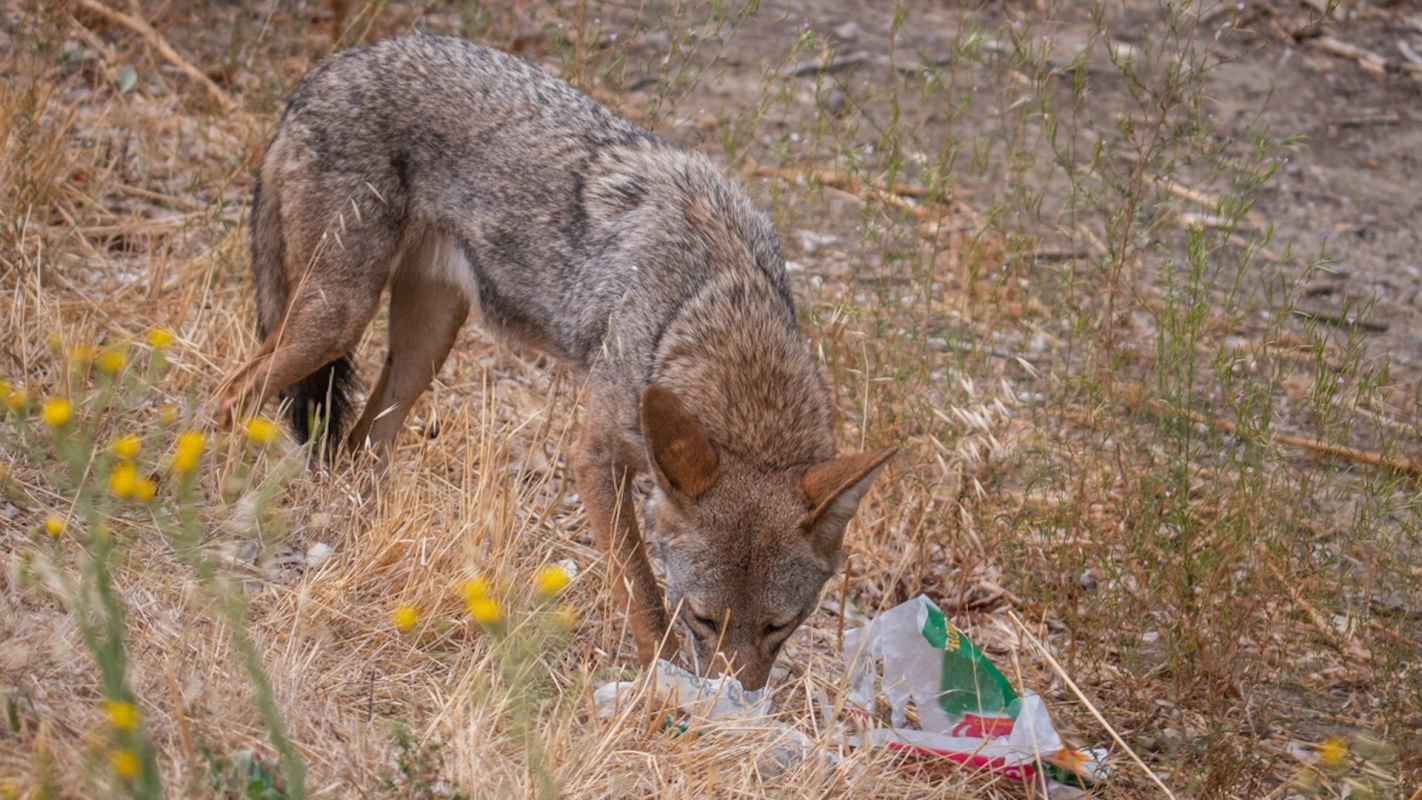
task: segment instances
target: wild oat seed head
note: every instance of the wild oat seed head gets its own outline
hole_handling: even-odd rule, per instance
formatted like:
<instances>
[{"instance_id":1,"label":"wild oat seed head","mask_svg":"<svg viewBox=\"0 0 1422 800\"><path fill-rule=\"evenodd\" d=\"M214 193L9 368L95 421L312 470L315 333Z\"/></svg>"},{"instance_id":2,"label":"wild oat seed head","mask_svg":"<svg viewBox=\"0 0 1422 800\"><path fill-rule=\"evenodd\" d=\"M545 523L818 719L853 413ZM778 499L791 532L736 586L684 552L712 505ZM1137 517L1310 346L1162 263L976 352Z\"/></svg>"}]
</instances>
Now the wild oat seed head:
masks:
<instances>
[{"instance_id":1,"label":"wild oat seed head","mask_svg":"<svg viewBox=\"0 0 1422 800\"><path fill-rule=\"evenodd\" d=\"M47 515L43 523L44 530L52 537L57 538L63 534L67 527L67 523L63 518L56 515Z\"/></svg>"},{"instance_id":2,"label":"wild oat seed head","mask_svg":"<svg viewBox=\"0 0 1422 800\"><path fill-rule=\"evenodd\" d=\"M402 632L407 632L414 628L419 621L420 615L419 609L412 605L401 605L395 609L393 616L395 627Z\"/></svg>"},{"instance_id":3,"label":"wild oat seed head","mask_svg":"<svg viewBox=\"0 0 1422 800\"><path fill-rule=\"evenodd\" d=\"M42 414L46 423L56 429L64 426L71 420L73 412L72 404L67 399L55 397L48 400L43 407Z\"/></svg>"},{"instance_id":4,"label":"wild oat seed head","mask_svg":"<svg viewBox=\"0 0 1422 800\"><path fill-rule=\"evenodd\" d=\"M564 567L557 565L546 565L539 569L535 577L535 586L539 595L546 598L555 596L565 588L571 581L571 576Z\"/></svg>"},{"instance_id":5,"label":"wild oat seed head","mask_svg":"<svg viewBox=\"0 0 1422 800\"><path fill-rule=\"evenodd\" d=\"M129 434L120 437L113 443L112 448L115 455L122 459L130 460L136 457L140 450L142 442L141 438L136 435Z\"/></svg>"},{"instance_id":6,"label":"wild oat seed head","mask_svg":"<svg viewBox=\"0 0 1422 800\"><path fill-rule=\"evenodd\" d=\"M277 424L263 417L254 417L245 423L245 432L250 441L260 446L266 446L275 440L278 432Z\"/></svg>"},{"instance_id":7,"label":"wild oat seed head","mask_svg":"<svg viewBox=\"0 0 1422 800\"><path fill-rule=\"evenodd\" d=\"M110 765L116 775L122 779L131 780L138 777L142 772L142 762L138 755L131 750L125 749L119 749L110 754Z\"/></svg>"},{"instance_id":8,"label":"wild oat seed head","mask_svg":"<svg viewBox=\"0 0 1422 800\"><path fill-rule=\"evenodd\" d=\"M180 474L190 472L197 467L205 446L205 437L202 432L190 431L179 435L175 452L172 463L173 471Z\"/></svg>"},{"instance_id":9,"label":"wild oat seed head","mask_svg":"<svg viewBox=\"0 0 1422 800\"><path fill-rule=\"evenodd\" d=\"M118 730L128 731L137 729L140 722L140 712L134 704L126 701L108 700L105 705L109 722L112 727Z\"/></svg>"},{"instance_id":10,"label":"wild oat seed head","mask_svg":"<svg viewBox=\"0 0 1422 800\"><path fill-rule=\"evenodd\" d=\"M167 347L172 344L175 339L173 332L165 328L153 328L148 331L147 336L147 340L151 346L157 349L162 349Z\"/></svg>"}]
</instances>

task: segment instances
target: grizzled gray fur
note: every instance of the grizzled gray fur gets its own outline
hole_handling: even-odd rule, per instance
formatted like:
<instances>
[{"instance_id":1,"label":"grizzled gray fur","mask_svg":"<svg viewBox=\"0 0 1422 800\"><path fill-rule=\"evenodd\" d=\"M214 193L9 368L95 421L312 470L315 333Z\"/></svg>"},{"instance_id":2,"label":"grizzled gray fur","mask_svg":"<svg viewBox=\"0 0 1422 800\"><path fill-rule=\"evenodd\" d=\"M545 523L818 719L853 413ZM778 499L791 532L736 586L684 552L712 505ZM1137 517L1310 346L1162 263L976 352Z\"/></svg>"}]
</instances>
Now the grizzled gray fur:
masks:
<instances>
[{"instance_id":1,"label":"grizzled gray fur","mask_svg":"<svg viewBox=\"0 0 1422 800\"><path fill-rule=\"evenodd\" d=\"M385 454L411 407L439 370L471 309L491 331L554 356L585 379L586 412L572 466L617 597L628 605L642 661L673 650L675 637L631 507L630 480L647 468L658 478L649 516L664 545L669 600L691 632L702 671L732 668L751 686L763 685L782 643L817 604L820 588L838 566L843 529L891 450L835 458L828 392L798 330L779 245L770 221L703 156L673 146L618 116L557 78L511 55L452 37L410 36L348 50L317 65L294 92L263 160L253 213L253 262L263 347L226 382L219 413L228 426L278 392L287 397L293 425L304 439L318 420L330 442L340 441L354 375L350 353L390 289L390 350L384 369L347 441Z\"/></svg>"}]
</instances>

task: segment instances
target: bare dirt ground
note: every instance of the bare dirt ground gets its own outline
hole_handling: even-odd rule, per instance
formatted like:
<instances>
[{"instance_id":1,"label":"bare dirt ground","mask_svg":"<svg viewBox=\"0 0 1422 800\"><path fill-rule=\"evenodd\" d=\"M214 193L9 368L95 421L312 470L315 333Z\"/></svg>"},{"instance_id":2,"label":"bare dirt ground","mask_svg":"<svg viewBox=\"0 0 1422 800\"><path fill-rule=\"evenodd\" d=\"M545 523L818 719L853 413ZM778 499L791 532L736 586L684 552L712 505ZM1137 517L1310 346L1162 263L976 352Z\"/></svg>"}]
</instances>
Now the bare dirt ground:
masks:
<instances>
[{"instance_id":1,"label":"bare dirt ground","mask_svg":"<svg viewBox=\"0 0 1422 800\"><path fill-rule=\"evenodd\" d=\"M1202 4L1196 37L1218 62L1204 85L1204 99L1220 139L1246 149L1257 131L1279 139L1297 137L1283 166L1258 197L1257 211L1274 229L1275 249L1286 243L1304 257L1326 248L1334 269L1308 288L1307 309L1347 327L1365 305L1373 309L1359 332L1392 361L1394 378L1412 387L1422 375L1422 246L1418 225L1422 209L1422 66L1399 50L1422 37L1422 11L1408 3L1343 3L1327 21L1320 21L1316 3L1272 2ZM1049 15L1053 21L1044 44L1056 65L1070 60L1094 37L1090 4L927 2L913 5L912 23L890 37L894 9L880 2L814 2L769 4L727 44L718 64L726 79L697 86L682 108L739 109L750 106L763 91L766 54L782 53L807 26L825 33L840 55L862 56L828 79L833 86L883 85L896 79L896 69L945 56L956 32L968 24L987 32L1005 23ZM1111 69L1099 41L1090 68L1093 81L1081 111L1108 134L1113 120L1130 109L1122 76ZM1141 46L1162 32L1161 8L1148 0L1106 3L1101 18L1116 45ZM800 77L785 117L795 119L814 114L815 74ZM1059 177L1043 164L1034 178L1045 190L1060 187ZM986 87L995 82L989 65L967 78ZM981 108L965 125L992 116L992 108ZM1057 97L1069 79L1057 76ZM1324 41L1357 48L1354 54ZM793 128L787 123L778 133L789 136Z\"/></svg>"}]
</instances>

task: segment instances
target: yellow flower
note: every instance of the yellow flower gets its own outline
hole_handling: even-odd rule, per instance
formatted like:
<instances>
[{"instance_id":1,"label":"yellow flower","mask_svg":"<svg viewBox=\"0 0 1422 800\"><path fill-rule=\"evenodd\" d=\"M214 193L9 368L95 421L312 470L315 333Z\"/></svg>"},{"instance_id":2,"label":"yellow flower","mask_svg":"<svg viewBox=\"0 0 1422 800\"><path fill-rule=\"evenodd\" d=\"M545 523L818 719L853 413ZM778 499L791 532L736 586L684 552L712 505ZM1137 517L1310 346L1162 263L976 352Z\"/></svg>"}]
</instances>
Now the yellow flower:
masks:
<instances>
[{"instance_id":1,"label":"yellow flower","mask_svg":"<svg viewBox=\"0 0 1422 800\"><path fill-rule=\"evenodd\" d=\"M56 515L48 515L45 519L43 525L45 531L52 537L57 538L63 534L67 526L66 520Z\"/></svg>"},{"instance_id":2,"label":"yellow flower","mask_svg":"<svg viewBox=\"0 0 1422 800\"><path fill-rule=\"evenodd\" d=\"M137 469L133 463L128 461L122 461L115 466L110 476L110 489L115 496L121 498L127 498L135 496L140 480Z\"/></svg>"},{"instance_id":3,"label":"yellow flower","mask_svg":"<svg viewBox=\"0 0 1422 800\"><path fill-rule=\"evenodd\" d=\"M23 387L10 389L6 397L6 403L9 409L13 411L18 411L24 408L28 403L28 393Z\"/></svg>"},{"instance_id":4,"label":"yellow flower","mask_svg":"<svg viewBox=\"0 0 1422 800\"><path fill-rule=\"evenodd\" d=\"M475 600L489 597L490 586L484 578L474 578L464 582L461 588L461 592L467 603L471 603Z\"/></svg>"},{"instance_id":5,"label":"yellow flower","mask_svg":"<svg viewBox=\"0 0 1422 800\"><path fill-rule=\"evenodd\" d=\"M502 612L498 601L490 597L468 598L467 605L469 615L478 623L485 626L494 625L502 620Z\"/></svg>"},{"instance_id":6,"label":"yellow flower","mask_svg":"<svg viewBox=\"0 0 1422 800\"><path fill-rule=\"evenodd\" d=\"M113 451L120 459L133 459L137 455L141 448L142 440L137 436L132 434L119 437L112 446Z\"/></svg>"},{"instance_id":7,"label":"yellow flower","mask_svg":"<svg viewBox=\"0 0 1422 800\"><path fill-rule=\"evenodd\" d=\"M173 332L165 328L153 328L148 331L147 335L147 339L150 345L157 349L162 349L167 347L172 344L175 339Z\"/></svg>"},{"instance_id":8,"label":"yellow flower","mask_svg":"<svg viewBox=\"0 0 1422 800\"><path fill-rule=\"evenodd\" d=\"M142 773L143 764L138 755L131 750L125 749L119 749L110 754L110 764L115 774L122 779L129 780L136 778Z\"/></svg>"},{"instance_id":9,"label":"yellow flower","mask_svg":"<svg viewBox=\"0 0 1422 800\"><path fill-rule=\"evenodd\" d=\"M245 428L247 437L254 443L261 446L265 446L271 443L276 438L278 430L276 424L264 417L255 417L247 421Z\"/></svg>"},{"instance_id":10,"label":"yellow flower","mask_svg":"<svg viewBox=\"0 0 1422 800\"><path fill-rule=\"evenodd\" d=\"M91 345L79 345L72 349L70 355L71 362L77 367L83 368L94 360L96 353L95 348Z\"/></svg>"},{"instance_id":11,"label":"yellow flower","mask_svg":"<svg viewBox=\"0 0 1422 800\"><path fill-rule=\"evenodd\" d=\"M65 398L52 398L43 405L42 414L45 422L54 428L60 428L64 426L71 420L73 412L72 404Z\"/></svg>"},{"instance_id":12,"label":"yellow flower","mask_svg":"<svg viewBox=\"0 0 1422 800\"><path fill-rule=\"evenodd\" d=\"M205 445L205 436L200 432L191 431L179 435L175 454L172 463L172 470L180 474L190 472L197 467Z\"/></svg>"},{"instance_id":13,"label":"yellow flower","mask_svg":"<svg viewBox=\"0 0 1422 800\"><path fill-rule=\"evenodd\" d=\"M418 622L420 617L420 612L414 605L401 605L394 610L394 623L398 630L402 632L407 632L414 628Z\"/></svg>"},{"instance_id":14,"label":"yellow flower","mask_svg":"<svg viewBox=\"0 0 1422 800\"><path fill-rule=\"evenodd\" d=\"M535 583L538 594L546 598L554 596L563 590L570 582L572 577L567 569L559 565L549 565L540 568L535 577Z\"/></svg>"},{"instance_id":15,"label":"yellow flower","mask_svg":"<svg viewBox=\"0 0 1422 800\"><path fill-rule=\"evenodd\" d=\"M1333 737L1323 742L1318 749L1318 763L1322 766L1328 768L1336 767L1341 764L1348 754L1348 746L1341 738Z\"/></svg>"},{"instance_id":16,"label":"yellow flower","mask_svg":"<svg viewBox=\"0 0 1422 800\"><path fill-rule=\"evenodd\" d=\"M114 729L128 731L137 729L140 722L140 713L136 706L132 703L124 701L110 700L105 702L109 721Z\"/></svg>"},{"instance_id":17,"label":"yellow flower","mask_svg":"<svg viewBox=\"0 0 1422 800\"><path fill-rule=\"evenodd\" d=\"M96 366L103 372L114 375L121 371L127 362L127 354L120 348L111 348L103 351L95 360Z\"/></svg>"},{"instance_id":18,"label":"yellow flower","mask_svg":"<svg viewBox=\"0 0 1422 800\"><path fill-rule=\"evenodd\" d=\"M162 425L172 425L177 419L177 410L172 404L165 404L160 408L159 415L159 420Z\"/></svg>"},{"instance_id":19,"label":"yellow flower","mask_svg":"<svg viewBox=\"0 0 1422 800\"><path fill-rule=\"evenodd\" d=\"M139 478L134 486L133 498L139 502L144 503L148 503L155 497L157 488L156 484L153 480L145 478Z\"/></svg>"}]
</instances>

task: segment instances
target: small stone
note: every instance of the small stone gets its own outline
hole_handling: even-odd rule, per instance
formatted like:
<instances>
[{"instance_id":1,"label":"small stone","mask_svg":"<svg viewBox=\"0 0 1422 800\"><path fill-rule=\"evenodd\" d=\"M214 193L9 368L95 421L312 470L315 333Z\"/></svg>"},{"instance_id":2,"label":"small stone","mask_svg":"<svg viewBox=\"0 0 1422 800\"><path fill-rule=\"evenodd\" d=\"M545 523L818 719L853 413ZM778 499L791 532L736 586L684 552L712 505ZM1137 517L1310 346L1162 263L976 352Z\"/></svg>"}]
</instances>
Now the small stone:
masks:
<instances>
[{"instance_id":1,"label":"small stone","mask_svg":"<svg viewBox=\"0 0 1422 800\"><path fill-rule=\"evenodd\" d=\"M318 567L330 558L334 551L332 547L328 544L323 542L318 542L310 547L306 553L305 558L307 565L313 568Z\"/></svg>"},{"instance_id":2,"label":"small stone","mask_svg":"<svg viewBox=\"0 0 1422 800\"><path fill-rule=\"evenodd\" d=\"M832 31L835 38L842 42L847 42L856 40L862 32L860 27L855 21L849 21L835 27Z\"/></svg>"}]
</instances>

